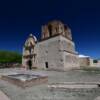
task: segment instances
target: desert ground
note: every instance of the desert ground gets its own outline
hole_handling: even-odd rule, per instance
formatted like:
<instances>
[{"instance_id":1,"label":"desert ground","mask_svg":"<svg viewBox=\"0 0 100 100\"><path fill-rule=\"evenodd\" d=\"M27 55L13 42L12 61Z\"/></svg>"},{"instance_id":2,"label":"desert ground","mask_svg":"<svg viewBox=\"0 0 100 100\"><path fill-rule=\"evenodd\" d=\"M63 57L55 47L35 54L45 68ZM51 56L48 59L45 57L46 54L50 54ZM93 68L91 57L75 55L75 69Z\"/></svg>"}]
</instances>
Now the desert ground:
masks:
<instances>
[{"instance_id":1,"label":"desert ground","mask_svg":"<svg viewBox=\"0 0 100 100\"><path fill-rule=\"evenodd\" d=\"M24 88L24 89L9 82L4 80L0 79L0 90L4 93L12 100L100 100L100 99L98 99L100 95L100 87L99 89L98 85L100 81L100 71L94 71L76 70L72 70L64 72L62 71L53 71L39 70L27 71L22 69L18 69L18 68L13 69L9 68L11 69L0 69L0 76L5 75L19 73L28 73L43 74L48 76L48 82L44 84L36 85L35 85L31 87ZM66 84L67 82L82 83L94 83L94 84L93 88L90 84L90 88L88 87L70 88L70 86L66 88L54 88L50 87L52 83L53 84Z\"/></svg>"}]
</instances>

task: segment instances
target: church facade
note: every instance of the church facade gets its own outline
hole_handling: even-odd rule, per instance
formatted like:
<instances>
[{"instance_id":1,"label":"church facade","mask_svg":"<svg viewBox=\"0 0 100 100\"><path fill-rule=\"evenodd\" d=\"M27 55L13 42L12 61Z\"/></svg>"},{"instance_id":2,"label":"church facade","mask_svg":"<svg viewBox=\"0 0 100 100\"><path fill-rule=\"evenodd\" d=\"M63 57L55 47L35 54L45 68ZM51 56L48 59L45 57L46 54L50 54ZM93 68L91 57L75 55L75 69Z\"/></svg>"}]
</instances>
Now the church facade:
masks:
<instances>
[{"instance_id":1,"label":"church facade","mask_svg":"<svg viewBox=\"0 0 100 100\"><path fill-rule=\"evenodd\" d=\"M42 69L57 70L63 70L65 71L71 69L75 69L80 67L78 53L75 49L75 44L73 40L72 39L72 35L71 30L68 26L64 24L60 21L57 21L55 20L50 22L45 25L42 26L41 38L40 41L37 41L36 37L31 34L30 35L26 41L23 47L23 48L22 65L26 68L28 69L29 67L28 61L31 61L32 65L31 67L34 68Z\"/></svg>"}]
</instances>

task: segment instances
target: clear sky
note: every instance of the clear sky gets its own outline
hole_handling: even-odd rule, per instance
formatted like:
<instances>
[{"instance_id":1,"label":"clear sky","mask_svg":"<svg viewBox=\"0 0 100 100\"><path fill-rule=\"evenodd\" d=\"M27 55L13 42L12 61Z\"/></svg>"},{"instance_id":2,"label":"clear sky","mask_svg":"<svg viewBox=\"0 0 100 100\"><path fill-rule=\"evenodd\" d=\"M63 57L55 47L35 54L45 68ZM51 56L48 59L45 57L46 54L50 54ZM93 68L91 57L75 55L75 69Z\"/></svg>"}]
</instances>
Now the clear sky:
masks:
<instances>
[{"instance_id":1,"label":"clear sky","mask_svg":"<svg viewBox=\"0 0 100 100\"><path fill-rule=\"evenodd\" d=\"M62 21L66 24L68 24L72 31L73 40L75 41L77 51L82 54L96 58L100 58L100 1L98 0L0 0L0 50L8 50L22 52L22 47L24 43L26 38L28 37L29 33L33 33L38 38L40 37L41 31L41 25L46 23L51 20L57 19Z\"/></svg>"}]
</instances>

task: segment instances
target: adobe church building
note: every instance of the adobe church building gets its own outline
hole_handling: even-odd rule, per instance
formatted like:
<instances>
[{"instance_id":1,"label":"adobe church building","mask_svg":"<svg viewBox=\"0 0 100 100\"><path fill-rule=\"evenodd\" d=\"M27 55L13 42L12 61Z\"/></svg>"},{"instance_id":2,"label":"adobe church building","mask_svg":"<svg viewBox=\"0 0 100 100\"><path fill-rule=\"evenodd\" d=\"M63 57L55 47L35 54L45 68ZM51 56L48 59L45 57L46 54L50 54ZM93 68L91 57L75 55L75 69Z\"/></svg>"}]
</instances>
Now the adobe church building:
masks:
<instances>
[{"instance_id":1,"label":"adobe church building","mask_svg":"<svg viewBox=\"0 0 100 100\"><path fill-rule=\"evenodd\" d=\"M22 65L26 68L28 68L28 61L31 60L32 62L32 67L41 69L45 69L62 70L66 70L76 68L80 67L79 66L78 58L78 54L75 50L75 45L73 41L72 40L72 36L70 28L66 25L65 25L60 21L55 21L57 20L49 22L47 25L43 25L42 28L41 40L38 42L36 38L36 37L31 34L30 35L26 41L24 46L23 49Z\"/></svg>"},{"instance_id":2,"label":"adobe church building","mask_svg":"<svg viewBox=\"0 0 100 100\"><path fill-rule=\"evenodd\" d=\"M72 35L71 30L68 26L64 24L60 21L55 20L50 22L45 25L42 26L41 38L40 41L37 41L36 37L31 34L30 34L23 47L22 65L27 69L32 69L29 67L41 69L58 70L67 71L65 70L80 68L80 64L82 64L82 62L80 63L78 52L75 49L75 44L72 39ZM82 61L84 61L83 59Z\"/></svg>"}]
</instances>

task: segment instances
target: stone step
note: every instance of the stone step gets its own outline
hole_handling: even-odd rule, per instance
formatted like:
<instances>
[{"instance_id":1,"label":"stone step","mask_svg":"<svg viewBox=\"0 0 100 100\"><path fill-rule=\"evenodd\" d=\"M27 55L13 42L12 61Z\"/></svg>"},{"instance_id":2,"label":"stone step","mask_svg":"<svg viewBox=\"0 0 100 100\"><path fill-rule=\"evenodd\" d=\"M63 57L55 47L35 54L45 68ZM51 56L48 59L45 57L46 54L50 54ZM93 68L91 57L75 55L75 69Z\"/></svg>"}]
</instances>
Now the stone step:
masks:
<instances>
[{"instance_id":1,"label":"stone step","mask_svg":"<svg viewBox=\"0 0 100 100\"><path fill-rule=\"evenodd\" d=\"M87 89L91 88L89 89L96 88L100 87L100 83L98 82L78 82L80 83L76 82L66 82L62 83L53 83L48 85L49 88L71 88L69 89L73 88L71 89L75 88L79 89L77 88L84 88L82 89L87 88Z\"/></svg>"}]
</instances>

